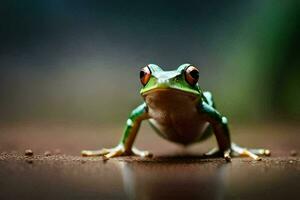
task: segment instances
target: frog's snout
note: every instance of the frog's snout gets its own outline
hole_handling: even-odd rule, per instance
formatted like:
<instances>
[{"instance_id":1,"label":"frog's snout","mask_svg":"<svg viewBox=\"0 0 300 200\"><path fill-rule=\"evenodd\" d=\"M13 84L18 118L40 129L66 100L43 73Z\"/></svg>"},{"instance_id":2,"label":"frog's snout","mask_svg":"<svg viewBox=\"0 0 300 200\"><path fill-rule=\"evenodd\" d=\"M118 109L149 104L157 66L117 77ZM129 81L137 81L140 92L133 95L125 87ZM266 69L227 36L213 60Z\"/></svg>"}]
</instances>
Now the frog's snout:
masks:
<instances>
[{"instance_id":1,"label":"frog's snout","mask_svg":"<svg viewBox=\"0 0 300 200\"><path fill-rule=\"evenodd\" d=\"M157 81L157 85L160 87L167 87L169 84L169 80L167 79L160 79Z\"/></svg>"},{"instance_id":2,"label":"frog's snout","mask_svg":"<svg viewBox=\"0 0 300 200\"><path fill-rule=\"evenodd\" d=\"M161 88L161 89L165 88L169 88L170 87L169 82L168 80L164 81L161 81L157 83L157 88Z\"/></svg>"}]
</instances>

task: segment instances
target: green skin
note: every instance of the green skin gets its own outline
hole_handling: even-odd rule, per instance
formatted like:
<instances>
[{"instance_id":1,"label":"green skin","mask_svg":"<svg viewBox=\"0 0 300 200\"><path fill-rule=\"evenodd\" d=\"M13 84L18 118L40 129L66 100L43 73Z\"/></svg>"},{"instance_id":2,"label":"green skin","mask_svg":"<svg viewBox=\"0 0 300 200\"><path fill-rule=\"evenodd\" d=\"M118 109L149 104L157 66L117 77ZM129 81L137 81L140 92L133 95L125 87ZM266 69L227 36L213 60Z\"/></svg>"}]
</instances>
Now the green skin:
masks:
<instances>
[{"instance_id":1,"label":"green skin","mask_svg":"<svg viewBox=\"0 0 300 200\"><path fill-rule=\"evenodd\" d=\"M119 156L135 155L144 157L153 155L147 151L141 151L135 148L133 144L142 121L147 120L158 134L168 140L185 146L196 142L200 142L208 138L213 132L217 140L218 146L206 154L208 156L216 156L223 157L229 162L232 156L248 156L256 160L261 160L260 155L270 155L270 151L265 149L249 149L243 148L231 142L227 119L217 111L210 92L200 90L199 84L191 85L186 81L185 75L185 71L191 64L183 64L173 71L163 71L159 66L152 64L146 65L151 73L150 80L141 88L140 93L144 99L144 102L132 111L127 121L123 135L119 143L116 147L108 149L103 149L94 151L86 150L82 151L82 156L102 156L106 159Z\"/></svg>"}]
</instances>

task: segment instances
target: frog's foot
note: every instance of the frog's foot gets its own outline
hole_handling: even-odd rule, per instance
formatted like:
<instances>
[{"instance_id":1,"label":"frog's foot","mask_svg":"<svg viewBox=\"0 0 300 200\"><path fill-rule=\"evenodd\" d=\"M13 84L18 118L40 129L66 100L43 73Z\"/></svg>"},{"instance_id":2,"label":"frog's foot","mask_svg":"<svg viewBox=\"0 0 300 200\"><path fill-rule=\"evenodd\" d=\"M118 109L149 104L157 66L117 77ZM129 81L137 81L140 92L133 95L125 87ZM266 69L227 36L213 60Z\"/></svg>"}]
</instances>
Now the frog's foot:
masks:
<instances>
[{"instance_id":1,"label":"frog's foot","mask_svg":"<svg viewBox=\"0 0 300 200\"><path fill-rule=\"evenodd\" d=\"M203 155L210 158L222 157L228 162L232 161L231 160L231 151L230 149L225 151L221 151L217 148L214 148L208 152Z\"/></svg>"},{"instance_id":2,"label":"frog's foot","mask_svg":"<svg viewBox=\"0 0 300 200\"><path fill-rule=\"evenodd\" d=\"M151 152L147 151L142 151L134 147L133 146L132 151L135 156L146 157L152 157L153 155Z\"/></svg>"},{"instance_id":3,"label":"frog's foot","mask_svg":"<svg viewBox=\"0 0 300 200\"><path fill-rule=\"evenodd\" d=\"M231 156L237 157L240 156L245 156L250 157L254 160L258 160L257 161L261 160L261 157L259 156L270 156L271 152L267 149L250 149L244 148L239 146L234 143L231 144L231 149L227 151L221 151L217 148L212 149L212 150L205 154L205 156L212 157L223 157L227 160L225 161L230 161L231 159L230 155Z\"/></svg>"},{"instance_id":4,"label":"frog's foot","mask_svg":"<svg viewBox=\"0 0 300 200\"><path fill-rule=\"evenodd\" d=\"M243 156L250 157L255 160L261 160L263 159L259 156L270 156L271 154L270 150L266 149L250 149L238 146L237 144L233 143L231 145L231 155L234 156Z\"/></svg>"},{"instance_id":5,"label":"frog's foot","mask_svg":"<svg viewBox=\"0 0 300 200\"><path fill-rule=\"evenodd\" d=\"M143 157L151 157L152 155L150 152L146 151L141 151L134 147L133 146L132 150L125 150L124 146L123 145L119 145L113 148L104 148L100 150L83 150L81 153L81 155L86 157L99 156L104 156L105 161L106 160L110 158L122 156L128 156L133 155Z\"/></svg>"}]
</instances>

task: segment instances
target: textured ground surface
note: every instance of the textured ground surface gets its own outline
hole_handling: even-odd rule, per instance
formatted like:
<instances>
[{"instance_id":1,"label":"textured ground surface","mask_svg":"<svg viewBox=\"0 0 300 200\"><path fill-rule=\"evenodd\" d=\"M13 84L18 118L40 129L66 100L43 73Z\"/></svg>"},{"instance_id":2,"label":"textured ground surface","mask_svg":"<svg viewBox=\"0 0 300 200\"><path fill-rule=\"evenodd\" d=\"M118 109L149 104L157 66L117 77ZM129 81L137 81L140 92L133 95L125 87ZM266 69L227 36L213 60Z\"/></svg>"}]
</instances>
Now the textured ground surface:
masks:
<instances>
[{"instance_id":1,"label":"textured ground surface","mask_svg":"<svg viewBox=\"0 0 300 200\"><path fill-rule=\"evenodd\" d=\"M83 158L78 155L81 149L113 146L118 141L122 128L81 125L59 124L23 124L6 124L0 126L0 199L160 199L269 199L298 198L300 189L300 159L299 155L300 133L300 127L296 124L282 125L265 124L267 125L232 127L234 141L242 145L254 147L265 147L272 150L272 156L261 161L252 161L247 158L234 158L231 163L227 163L222 159L205 159L200 155L215 145L213 137L207 142L184 149L168 142L155 135L148 126L143 126L137 142L139 148L151 150L156 155L152 159L143 159L128 157L113 159L105 162L100 158ZM34 152L34 156L24 156L24 149L30 149ZM43 154L49 150L47 157Z\"/></svg>"}]
</instances>

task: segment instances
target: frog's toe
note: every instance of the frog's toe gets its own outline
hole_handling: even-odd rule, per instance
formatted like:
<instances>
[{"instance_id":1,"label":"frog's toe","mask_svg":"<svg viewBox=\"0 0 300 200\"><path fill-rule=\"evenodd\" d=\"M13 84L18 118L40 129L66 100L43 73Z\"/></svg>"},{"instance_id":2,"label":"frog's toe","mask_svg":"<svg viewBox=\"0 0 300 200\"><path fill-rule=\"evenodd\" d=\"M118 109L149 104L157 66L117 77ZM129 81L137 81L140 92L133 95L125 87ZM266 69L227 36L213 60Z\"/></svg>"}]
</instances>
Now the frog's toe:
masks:
<instances>
[{"instance_id":1,"label":"frog's toe","mask_svg":"<svg viewBox=\"0 0 300 200\"><path fill-rule=\"evenodd\" d=\"M123 151L120 149L116 149L111 151L107 154L106 154L103 156L104 160L107 160L111 158L120 156L124 155L124 151Z\"/></svg>"},{"instance_id":2,"label":"frog's toe","mask_svg":"<svg viewBox=\"0 0 300 200\"><path fill-rule=\"evenodd\" d=\"M133 147L132 150L133 154L137 156L144 157L152 157L153 155L151 152L147 151L142 151L138 149L135 147Z\"/></svg>"},{"instance_id":3,"label":"frog's toe","mask_svg":"<svg viewBox=\"0 0 300 200\"><path fill-rule=\"evenodd\" d=\"M108 154L110 149L102 148L104 149L98 150L83 150L81 151L81 155L85 157L100 156L107 154Z\"/></svg>"},{"instance_id":4,"label":"frog's toe","mask_svg":"<svg viewBox=\"0 0 300 200\"><path fill-rule=\"evenodd\" d=\"M270 156L271 154L270 150L268 149L249 149L249 151L257 155L266 156Z\"/></svg>"},{"instance_id":5,"label":"frog's toe","mask_svg":"<svg viewBox=\"0 0 300 200\"><path fill-rule=\"evenodd\" d=\"M230 153L231 155L231 150L230 149L228 150L223 152L223 156L224 158L227 162L231 162L231 158Z\"/></svg>"},{"instance_id":6,"label":"frog's toe","mask_svg":"<svg viewBox=\"0 0 300 200\"><path fill-rule=\"evenodd\" d=\"M205 157L210 158L216 158L223 157L227 162L231 162L231 150L229 149L225 151L221 151L217 148L214 148L208 152L204 154Z\"/></svg>"},{"instance_id":7,"label":"frog's toe","mask_svg":"<svg viewBox=\"0 0 300 200\"><path fill-rule=\"evenodd\" d=\"M245 156L250 157L255 160L259 161L263 159L259 156L270 156L270 150L266 149L249 149L241 147L233 143L232 143L231 147L232 151L232 154L235 156Z\"/></svg>"}]
</instances>

